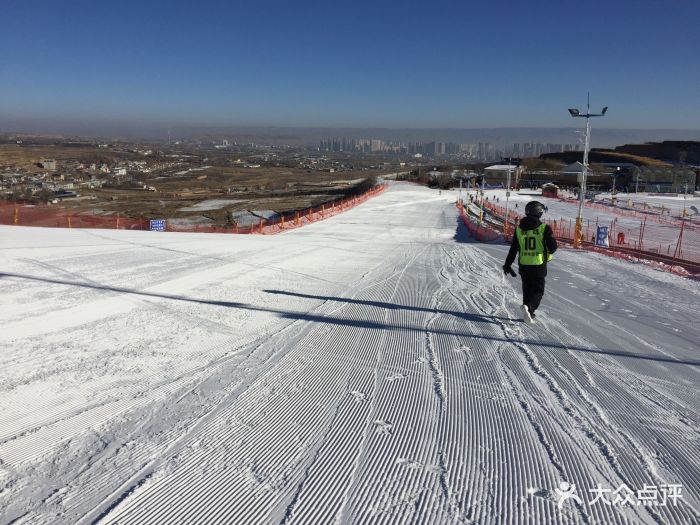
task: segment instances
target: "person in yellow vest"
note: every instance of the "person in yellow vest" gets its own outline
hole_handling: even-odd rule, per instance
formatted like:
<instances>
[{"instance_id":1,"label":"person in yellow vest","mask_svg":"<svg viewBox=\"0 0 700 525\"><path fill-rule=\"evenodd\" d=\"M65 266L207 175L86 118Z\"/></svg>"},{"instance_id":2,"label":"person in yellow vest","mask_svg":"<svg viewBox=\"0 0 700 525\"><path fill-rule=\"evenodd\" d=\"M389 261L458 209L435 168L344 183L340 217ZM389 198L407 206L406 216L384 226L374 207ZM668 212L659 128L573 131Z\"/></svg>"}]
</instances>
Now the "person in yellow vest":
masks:
<instances>
[{"instance_id":1,"label":"person in yellow vest","mask_svg":"<svg viewBox=\"0 0 700 525\"><path fill-rule=\"evenodd\" d=\"M526 216L521 220L515 232L503 269L505 274L516 275L511 266L518 254L519 272L522 280L523 302L521 306L525 323L532 323L535 318L535 312L539 306L545 291L545 278L547 274L547 265L558 247L551 228L539 220L545 209L544 205L537 201L530 201L525 208Z\"/></svg>"}]
</instances>

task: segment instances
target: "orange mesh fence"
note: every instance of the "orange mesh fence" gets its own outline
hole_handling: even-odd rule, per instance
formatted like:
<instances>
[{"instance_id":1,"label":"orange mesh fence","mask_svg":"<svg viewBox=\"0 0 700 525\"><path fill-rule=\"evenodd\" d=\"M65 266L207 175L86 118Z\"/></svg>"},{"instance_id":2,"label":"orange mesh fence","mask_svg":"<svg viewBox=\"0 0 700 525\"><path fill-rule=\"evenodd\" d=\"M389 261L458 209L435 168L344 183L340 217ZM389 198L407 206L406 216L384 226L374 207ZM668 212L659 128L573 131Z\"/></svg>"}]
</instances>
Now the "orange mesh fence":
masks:
<instances>
[{"instance_id":1,"label":"orange mesh fence","mask_svg":"<svg viewBox=\"0 0 700 525\"><path fill-rule=\"evenodd\" d=\"M655 222L680 227L684 221L686 229L700 231L700 223L697 218L689 217L685 219L671 215L672 210L668 208L661 208L657 209L651 206L645 206L637 202L633 202L632 206L610 205L598 202L594 202L584 201L584 207L592 209L596 209L611 214L623 217L628 217ZM559 197L560 201L572 204L578 204L578 199Z\"/></svg>"},{"instance_id":2,"label":"orange mesh fence","mask_svg":"<svg viewBox=\"0 0 700 525\"><path fill-rule=\"evenodd\" d=\"M18 225L44 227L123 229L148 229L148 219L133 219L121 217L117 215L95 215L78 213L66 207L25 205L21 204L0 204L0 224L7 225Z\"/></svg>"},{"instance_id":3,"label":"orange mesh fence","mask_svg":"<svg viewBox=\"0 0 700 525\"><path fill-rule=\"evenodd\" d=\"M75 228L117 229L150 230L150 218L128 218L117 215L100 215L76 212L66 207L55 206L39 206L10 203L0 204L0 224L29 226ZM165 220L165 231L215 233L260 234L272 234L306 225L336 215L353 207L384 191L387 185L380 185L360 195L326 203L320 206L278 216L273 219L260 218L258 222L246 225L218 226L184 224Z\"/></svg>"},{"instance_id":4,"label":"orange mesh fence","mask_svg":"<svg viewBox=\"0 0 700 525\"><path fill-rule=\"evenodd\" d=\"M660 267L681 275L700 275L700 232L688 227L687 223L680 220L678 225L656 223L648 224L643 218L638 226L618 228L616 219L608 223L588 220L584 220L582 248L622 259L644 259L654 262ZM498 219L502 224L496 231L502 232L505 239L510 242L515 229L521 217L511 211L508 213L509 221L505 221L505 207L488 202L484 202L484 209ZM551 227L556 238L561 243L573 245L575 229L575 220L570 218L543 220ZM600 247L595 244L596 229L599 225L608 227L609 247Z\"/></svg>"},{"instance_id":5,"label":"orange mesh fence","mask_svg":"<svg viewBox=\"0 0 700 525\"><path fill-rule=\"evenodd\" d=\"M384 184L372 189L360 195L336 201L307 209L302 212L297 212L290 214L285 214L270 220L263 222L259 225L260 233L267 234L271 234L278 233L285 230L297 228L311 223L319 221L338 214L362 203L384 191L388 186Z\"/></svg>"},{"instance_id":6,"label":"orange mesh fence","mask_svg":"<svg viewBox=\"0 0 700 525\"><path fill-rule=\"evenodd\" d=\"M461 219L471 236L480 242L490 242L498 239L501 237L500 233L493 229L485 226L483 224L479 224L469 216L468 212L458 200L457 205Z\"/></svg>"}]
</instances>

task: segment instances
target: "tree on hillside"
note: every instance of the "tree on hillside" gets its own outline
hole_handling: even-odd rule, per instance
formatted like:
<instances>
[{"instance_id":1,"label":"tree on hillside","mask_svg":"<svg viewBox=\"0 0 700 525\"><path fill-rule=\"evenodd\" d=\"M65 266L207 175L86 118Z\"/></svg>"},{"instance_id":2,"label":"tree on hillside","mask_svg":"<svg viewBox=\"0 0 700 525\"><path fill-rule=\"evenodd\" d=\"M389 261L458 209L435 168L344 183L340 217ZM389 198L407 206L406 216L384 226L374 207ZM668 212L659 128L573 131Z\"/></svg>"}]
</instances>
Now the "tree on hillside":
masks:
<instances>
[{"instance_id":1,"label":"tree on hillside","mask_svg":"<svg viewBox=\"0 0 700 525\"><path fill-rule=\"evenodd\" d=\"M525 168L525 175L523 179L527 180L531 183L536 179L540 179L535 175L540 173L553 174L560 172L565 167L565 163L555 159L536 157L522 159L521 166Z\"/></svg>"},{"instance_id":2,"label":"tree on hillside","mask_svg":"<svg viewBox=\"0 0 700 525\"><path fill-rule=\"evenodd\" d=\"M451 188L453 184L453 180L449 174L442 173L434 179L434 183L438 188L443 189L447 189Z\"/></svg>"},{"instance_id":3,"label":"tree on hillside","mask_svg":"<svg viewBox=\"0 0 700 525\"><path fill-rule=\"evenodd\" d=\"M378 181L376 175L371 175L359 183L353 188L352 193L355 194L362 194L376 186Z\"/></svg>"},{"instance_id":4,"label":"tree on hillside","mask_svg":"<svg viewBox=\"0 0 700 525\"><path fill-rule=\"evenodd\" d=\"M521 162L521 166L525 167L528 172L545 171L560 171L566 164L556 159L542 158L526 158Z\"/></svg>"},{"instance_id":5,"label":"tree on hillside","mask_svg":"<svg viewBox=\"0 0 700 525\"><path fill-rule=\"evenodd\" d=\"M38 198L40 202L44 204L48 203L52 196L53 196L53 192L44 186L40 191L38 195Z\"/></svg>"}]
</instances>

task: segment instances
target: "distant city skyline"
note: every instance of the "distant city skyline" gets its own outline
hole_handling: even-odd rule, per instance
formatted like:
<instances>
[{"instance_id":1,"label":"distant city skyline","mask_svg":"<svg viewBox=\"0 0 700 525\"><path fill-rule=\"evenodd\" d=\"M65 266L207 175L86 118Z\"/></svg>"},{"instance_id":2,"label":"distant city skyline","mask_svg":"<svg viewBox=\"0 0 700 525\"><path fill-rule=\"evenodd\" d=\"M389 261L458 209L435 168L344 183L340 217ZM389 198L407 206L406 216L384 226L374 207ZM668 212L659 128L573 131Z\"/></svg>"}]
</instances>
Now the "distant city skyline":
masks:
<instances>
[{"instance_id":1,"label":"distant city skyline","mask_svg":"<svg viewBox=\"0 0 700 525\"><path fill-rule=\"evenodd\" d=\"M696 37L700 6L696 0L633 0L574 2L570 0L537 0L523 4L494 5L487 3L437 1L421 7L399 2L369 2L362 0L341 6L313 1L250 3L163 1L115 4L78 0L65 4L48 1L28 0L3 4L4 27L0 35L0 130L21 130L32 126L92 130L107 126L132 129L183 126L225 126L435 128L575 128L566 110L570 107L583 108L590 90L592 109L611 107L600 127L641 130L696 130L700 125L700 42Z\"/></svg>"},{"instance_id":2,"label":"distant city skyline","mask_svg":"<svg viewBox=\"0 0 700 525\"><path fill-rule=\"evenodd\" d=\"M550 153L558 153L582 150L582 145L578 144L546 143L516 143L499 146L487 142L469 143L464 143L433 141L404 142L400 141L386 141L379 139L336 137L319 141L318 151L322 153L328 152L337 153L349 152L374 153L391 153L403 155L411 155L415 157L442 157L447 156L478 161L497 161L505 158L538 157L543 154Z\"/></svg>"}]
</instances>

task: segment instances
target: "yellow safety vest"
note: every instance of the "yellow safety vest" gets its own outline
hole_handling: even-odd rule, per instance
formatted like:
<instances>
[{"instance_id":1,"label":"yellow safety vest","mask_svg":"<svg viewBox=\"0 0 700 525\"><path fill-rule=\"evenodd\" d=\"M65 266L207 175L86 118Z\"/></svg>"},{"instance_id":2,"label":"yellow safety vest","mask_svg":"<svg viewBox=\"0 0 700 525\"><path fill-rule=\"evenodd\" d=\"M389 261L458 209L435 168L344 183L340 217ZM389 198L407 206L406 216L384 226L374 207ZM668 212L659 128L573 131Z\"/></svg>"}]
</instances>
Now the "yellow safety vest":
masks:
<instances>
[{"instance_id":1,"label":"yellow safety vest","mask_svg":"<svg viewBox=\"0 0 700 525\"><path fill-rule=\"evenodd\" d=\"M523 230L518 226L516 229L516 235L519 245L519 264L527 266L532 265L542 265L545 261L545 253L544 238L545 224L540 224L537 228L530 230ZM546 260L549 261L552 259L552 254L547 254Z\"/></svg>"}]
</instances>

